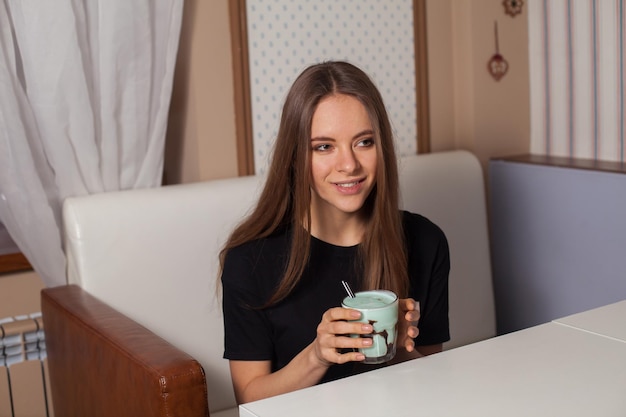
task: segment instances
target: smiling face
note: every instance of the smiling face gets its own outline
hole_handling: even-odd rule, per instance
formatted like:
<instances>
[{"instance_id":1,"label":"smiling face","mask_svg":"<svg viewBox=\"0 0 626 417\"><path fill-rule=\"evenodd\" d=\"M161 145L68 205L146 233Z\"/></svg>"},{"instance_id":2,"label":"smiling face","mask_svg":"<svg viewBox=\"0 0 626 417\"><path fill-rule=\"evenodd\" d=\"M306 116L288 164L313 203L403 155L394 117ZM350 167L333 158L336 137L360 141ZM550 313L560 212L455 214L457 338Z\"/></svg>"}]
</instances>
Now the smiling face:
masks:
<instances>
[{"instance_id":1,"label":"smiling face","mask_svg":"<svg viewBox=\"0 0 626 417\"><path fill-rule=\"evenodd\" d=\"M325 97L320 101L313 115L311 129L311 174L312 182L311 213L313 218L322 219L340 219L350 216L358 215L376 183L377 153L373 128L368 114L361 102L351 96L338 94Z\"/></svg>"}]
</instances>

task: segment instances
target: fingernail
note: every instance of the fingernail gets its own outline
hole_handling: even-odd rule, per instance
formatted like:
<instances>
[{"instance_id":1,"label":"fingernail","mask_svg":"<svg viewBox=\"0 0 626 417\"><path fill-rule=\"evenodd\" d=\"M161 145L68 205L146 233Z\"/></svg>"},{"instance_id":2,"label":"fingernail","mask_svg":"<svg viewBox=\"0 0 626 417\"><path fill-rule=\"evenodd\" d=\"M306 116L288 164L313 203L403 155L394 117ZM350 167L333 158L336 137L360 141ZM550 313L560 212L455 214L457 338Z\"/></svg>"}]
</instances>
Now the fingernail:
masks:
<instances>
[{"instance_id":1,"label":"fingernail","mask_svg":"<svg viewBox=\"0 0 626 417\"><path fill-rule=\"evenodd\" d=\"M371 346L373 344L373 340L370 338L363 338L362 340L362 344L365 346Z\"/></svg>"},{"instance_id":2,"label":"fingernail","mask_svg":"<svg viewBox=\"0 0 626 417\"><path fill-rule=\"evenodd\" d=\"M351 317L357 319L361 317L361 312L357 310L351 310L350 313Z\"/></svg>"},{"instance_id":3,"label":"fingernail","mask_svg":"<svg viewBox=\"0 0 626 417\"><path fill-rule=\"evenodd\" d=\"M371 333L373 331L373 327L371 325L367 324L366 324L362 326L362 331L369 333Z\"/></svg>"}]
</instances>

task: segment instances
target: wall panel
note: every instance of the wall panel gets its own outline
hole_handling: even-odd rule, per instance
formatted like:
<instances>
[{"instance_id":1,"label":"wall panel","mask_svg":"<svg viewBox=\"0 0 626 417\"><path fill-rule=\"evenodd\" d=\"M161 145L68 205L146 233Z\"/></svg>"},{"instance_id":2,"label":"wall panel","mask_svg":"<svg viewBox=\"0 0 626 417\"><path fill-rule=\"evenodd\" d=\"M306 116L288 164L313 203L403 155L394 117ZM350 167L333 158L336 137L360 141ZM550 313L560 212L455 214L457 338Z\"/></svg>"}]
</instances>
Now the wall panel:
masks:
<instances>
[{"instance_id":1,"label":"wall panel","mask_svg":"<svg viewBox=\"0 0 626 417\"><path fill-rule=\"evenodd\" d=\"M400 155L412 154L417 151L415 65L413 16L413 0L392 0L381 2L377 0L326 0L306 1L284 0L246 0L247 14L254 157L257 174L264 172L278 127L281 107L288 89L297 75L308 65L326 60L347 60L362 68L372 77L381 91L396 133L397 148Z\"/></svg>"}]
</instances>

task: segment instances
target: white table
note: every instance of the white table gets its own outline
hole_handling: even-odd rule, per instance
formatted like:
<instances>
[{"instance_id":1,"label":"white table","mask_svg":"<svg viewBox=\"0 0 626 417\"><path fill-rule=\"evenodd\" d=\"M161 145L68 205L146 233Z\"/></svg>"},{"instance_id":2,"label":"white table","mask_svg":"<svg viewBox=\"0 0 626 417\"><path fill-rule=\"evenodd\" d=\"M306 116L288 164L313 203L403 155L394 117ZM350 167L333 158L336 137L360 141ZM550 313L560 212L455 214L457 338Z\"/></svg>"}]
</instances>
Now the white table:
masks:
<instances>
[{"instance_id":1,"label":"white table","mask_svg":"<svg viewBox=\"0 0 626 417\"><path fill-rule=\"evenodd\" d=\"M555 323L590 332L602 336L616 339L626 343L626 300L570 316L555 320Z\"/></svg>"},{"instance_id":2,"label":"white table","mask_svg":"<svg viewBox=\"0 0 626 417\"><path fill-rule=\"evenodd\" d=\"M607 337L556 322L552 322L477 343L461 347L416 360L240 406L240 417L268 417L321 416L325 417L448 416L514 417L567 416L626 416L626 343L615 338ZM610 317L612 322L623 322L624 315Z\"/></svg>"}]
</instances>

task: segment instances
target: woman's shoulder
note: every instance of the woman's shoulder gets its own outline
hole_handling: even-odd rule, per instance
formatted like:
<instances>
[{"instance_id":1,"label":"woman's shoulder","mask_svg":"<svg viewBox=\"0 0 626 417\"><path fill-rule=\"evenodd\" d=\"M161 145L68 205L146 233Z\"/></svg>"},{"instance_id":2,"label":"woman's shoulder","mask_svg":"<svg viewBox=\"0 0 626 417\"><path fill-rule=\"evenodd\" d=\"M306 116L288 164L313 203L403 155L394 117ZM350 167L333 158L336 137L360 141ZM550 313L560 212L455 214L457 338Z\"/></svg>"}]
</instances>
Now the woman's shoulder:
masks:
<instances>
[{"instance_id":1,"label":"woman's shoulder","mask_svg":"<svg viewBox=\"0 0 626 417\"><path fill-rule=\"evenodd\" d=\"M449 247L447 238L443 230L435 223L426 217L420 214L403 211L403 225L408 253L410 258L415 257L422 260L427 259L436 260L434 259L444 260L449 258Z\"/></svg>"},{"instance_id":2,"label":"woman's shoulder","mask_svg":"<svg viewBox=\"0 0 626 417\"><path fill-rule=\"evenodd\" d=\"M439 240L441 239L446 240L445 234L439 226L428 218L420 214L402 210L402 219L405 235L411 240L417 237L420 238L426 238L435 240Z\"/></svg>"},{"instance_id":3,"label":"woman's shoulder","mask_svg":"<svg viewBox=\"0 0 626 417\"><path fill-rule=\"evenodd\" d=\"M272 288L275 284L272 277L281 276L281 272L284 268L286 258L289 252L289 231L283 230L269 236L249 241L229 249L226 253L222 273L222 281L230 286L243 288L250 287L258 288L268 286Z\"/></svg>"},{"instance_id":4,"label":"woman's shoulder","mask_svg":"<svg viewBox=\"0 0 626 417\"><path fill-rule=\"evenodd\" d=\"M249 270L266 270L276 268L282 268L289 251L289 247L291 238L291 228L279 228L268 236L254 239L248 241L228 249L225 255L224 264L224 269L235 271L242 273Z\"/></svg>"},{"instance_id":5,"label":"woman's shoulder","mask_svg":"<svg viewBox=\"0 0 626 417\"><path fill-rule=\"evenodd\" d=\"M282 228L277 230L270 235L266 237L251 240L229 249L227 253L227 257L238 259L245 258L255 258L267 252L272 253L279 253L287 247L291 233L289 229L285 228Z\"/></svg>"}]
</instances>

